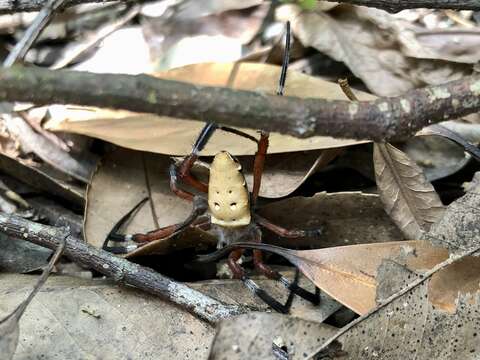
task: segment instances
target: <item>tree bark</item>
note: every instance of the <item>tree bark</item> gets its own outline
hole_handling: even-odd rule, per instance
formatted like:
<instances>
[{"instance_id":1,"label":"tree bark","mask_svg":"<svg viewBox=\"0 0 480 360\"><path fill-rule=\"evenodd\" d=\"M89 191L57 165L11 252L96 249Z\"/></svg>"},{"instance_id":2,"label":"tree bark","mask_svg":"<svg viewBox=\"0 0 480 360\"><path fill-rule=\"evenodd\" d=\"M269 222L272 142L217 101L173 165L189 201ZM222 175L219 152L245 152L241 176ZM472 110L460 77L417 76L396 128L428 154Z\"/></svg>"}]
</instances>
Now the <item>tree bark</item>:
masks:
<instances>
[{"instance_id":1,"label":"tree bark","mask_svg":"<svg viewBox=\"0 0 480 360\"><path fill-rule=\"evenodd\" d=\"M382 141L402 140L412 135L425 126L442 121L457 118L480 110L480 75L475 75L441 85L412 90L401 96L362 102L316 99L304 99L261 94L253 92L197 85L160 79L145 75L94 74L86 72L56 71L38 68L14 67L0 70L0 101L15 101L30 102L40 105L59 103L104 107L156 114L182 119L194 119L204 121L211 121L228 125L273 131L304 138L316 135Z\"/></svg>"},{"instance_id":2,"label":"tree bark","mask_svg":"<svg viewBox=\"0 0 480 360\"><path fill-rule=\"evenodd\" d=\"M65 244L64 255L68 257L74 262L103 274L118 283L135 287L174 303L204 320L211 323L249 311L245 306L224 304L197 291L185 285L176 282L148 268L141 266L102 250L96 248L71 235L67 229L48 226L26 220L17 216L0 213L0 228L2 232L16 238L21 239L55 250L65 238Z\"/></svg>"}]
</instances>

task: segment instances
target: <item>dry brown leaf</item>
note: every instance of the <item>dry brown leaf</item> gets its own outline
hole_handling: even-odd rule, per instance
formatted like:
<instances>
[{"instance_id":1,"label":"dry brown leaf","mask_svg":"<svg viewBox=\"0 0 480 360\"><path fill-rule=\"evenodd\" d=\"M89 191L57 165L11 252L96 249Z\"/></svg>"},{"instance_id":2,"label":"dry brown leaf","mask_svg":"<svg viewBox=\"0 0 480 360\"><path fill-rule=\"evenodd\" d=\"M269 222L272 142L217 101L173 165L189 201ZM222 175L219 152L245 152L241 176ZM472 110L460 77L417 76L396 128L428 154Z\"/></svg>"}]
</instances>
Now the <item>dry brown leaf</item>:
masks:
<instances>
[{"instance_id":1,"label":"dry brown leaf","mask_svg":"<svg viewBox=\"0 0 480 360\"><path fill-rule=\"evenodd\" d=\"M405 240L402 234L384 211L383 205L378 195L358 192L343 192L341 193L319 193L312 197L295 197L278 201L263 207L259 210L259 214L270 220L287 228L308 229L315 229L322 228L323 232L322 236L318 238L290 239L281 238L264 230L265 241L277 245L287 247L304 247L319 248L367 243Z\"/></svg>"},{"instance_id":2,"label":"dry brown leaf","mask_svg":"<svg viewBox=\"0 0 480 360\"><path fill-rule=\"evenodd\" d=\"M262 176L262 185L260 191L260 196L268 198L279 198L287 196L293 192L309 178L313 174L327 165L338 156L343 153L343 149L336 148L331 149L312 151L293 152L281 154L269 154L266 159L265 166ZM253 164L254 158L245 156L238 158L242 164L247 183L251 190L253 186Z\"/></svg>"},{"instance_id":3,"label":"dry brown leaf","mask_svg":"<svg viewBox=\"0 0 480 360\"><path fill-rule=\"evenodd\" d=\"M480 54L479 50L480 40L480 30L475 28L469 29L456 28L428 30L415 28L410 31L404 31L399 39L401 40L403 52L410 57L424 59L438 59L460 63L474 64L480 60Z\"/></svg>"},{"instance_id":4,"label":"dry brown leaf","mask_svg":"<svg viewBox=\"0 0 480 360\"><path fill-rule=\"evenodd\" d=\"M64 276L59 276L47 280L48 291L40 291L25 313L20 323L22 340L19 345L15 360L35 358L84 359L111 359L126 358L142 360L151 359L203 359L207 357L214 334L214 328L187 312L159 298L131 288L122 288L103 280L88 280ZM188 284L192 287L228 304L244 304L260 311L267 310L268 306L255 296L238 280L219 280ZM0 308L12 306L25 296L34 281L32 276L9 275L3 274L0 278ZM294 302L293 313L301 318L321 322L339 308L339 304L333 301L326 296L322 296L322 305L316 307L298 298ZM285 298L288 294L283 286L272 280L255 280L258 284L279 299Z\"/></svg>"},{"instance_id":5,"label":"dry brown leaf","mask_svg":"<svg viewBox=\"0 0 480 360\"><path fill-rule=\"evenodd\" d=\"M332 326L311 321L302 320L279 314L249 313L230 320L223 321L219 324L209 357L212 360L220 360L227 359L232 360L249 359L264 360L279 359L272 354L272 346L274 341L280 347L284 344L287 352L293 359L301 358L302 354L308 353L335 333L337 329Z\"/></svg>"},{"instance_id":6,"label":"dry brown leaf","mask_svg":"<svg viewBox=\"0 0 480 360\"><path fill-rule=\"evenodd\" d=\"M180 199L170 190L168 173L168 169L172 162L169 157L120 149L105 157L94 174L87 192L87 205L85 211L84 235L87 241L94 246L101 247L107 235L117 221L148 195L148 190L145 172L146 168L151 186L152 196L156 211L158 226L165 226L177 223L185 219L191 211L192 206L190 202ZM145 204L132 218L123 231L129 233L146 232L156 228L149 204Z\"/></svg>"},{"instance_id":7,"label":"dry brown leaf","mask_svg":"<svg viewBox=\"0 0 480 360\"><path fill-rule=\"evenodd\" d=\"M139 114L129 112L67 106L51 106L52 120L46 125L49 130L72 132L102 139L130 149L173 155L186 155L191 151L191 147L204 124L194 120L181 120L147 114ZM202 85L221 86L230 86L236 89L249 90L271 94L275 93L280 73L280 67L266 64L242 63L208 63L187 66L158 74L160 78L189 82ZM291 96L333 99L343 99L344 96L337 84L325 81L321 79L292 71L288 73L285 94ZM362 141L324 137L313 137L306 139L300 139L272 132L270 139L269 153L273 153L336 148L362 143ZM234 155L253 155L256 151L256 145L250 141L232 134L220 133L214 135L201 155L214 155L220 151L227 150ZM361 100L373 99L372 95L360 92L358 95ZM244 129L248 133L257 136L256 131Z\"/></svg>"},{"instance_id":8,"label":"dry brown leaf","mask_svg":"<svg viewBox=\"0 0 480 360\"><path fill-rule=\"evenodd\" d=\"M440 219L444 211L443 205L438 195L432 185L427 181L420 167L404 153L388 143L375 143L373 155L376 179L381 199L385 206L385 210L390 216L407 238L421 238L424 232L429 230L431 225L436 221Z\"/></svg>"},{"instance_id":9,"label":"dry brown leaf","mask_svg":"<svg viewBox=\"0 0 480 360\"><path fill-rule=\"evenodd\" d=\"M311 46L337 60L344 62L355 75L361 79L373 93L383 96L396 96L416 87L443 83L450 80L456 80L471 72L471 66L462 64L437 60L417 59L402 54L402 38L412 25L381 10L359 6L340 5L328 13L306 11L302 12L299 6L293 5L285 5L277 10L277 18L283 21L290 20L292 24L293 33L298 37L304 46Z\"/></svg>"},{"instance_id":10,"label":"dry brown leaf","mask_svg":"<svg viewBox=\"0 0 480 360\"><path fill-rule=\"evenodd\" d=\"M410 359L424 360L437 359L441 360L454 359L476 360L480 351L480 344L478 338L480 303L479 292L474 293L470 296L459 296L454 314L445 313L432 304L428 290L428 284L422 283L352 328L337 340L342 344L341 349L348 354L347 359ZM418 278L422 274L416 274L393 262L387 262L379 269L378 280L383 289L394 290L379 293L379 297L384 299Z\"/></svg>"},{"instance_id":11,"label":"dry brown leaf","mask_svg":"<svg viewBox=\"0 0 480 360\"><path fill-rule=\"evenodd\" d=\"M430 232L425 234L425 239L431 241L434 245L446 247L452 252L464 251L480 246L479 228L480 208L480 174L478 171L471 182L466 184L467 193L462 197L450 204L447 208L442 218L432 226Z\"/></svg>"},{"instance_id":12,"label":"dry brown leaf","mask_svg":"<svg viewBox=\"0 0 480 360\"><path fill-rule=\"evenodd\" d=\"M376 296L378 285L378 270L383 261L391 259L402 262L411 272L420 273L426 271L448 258L448 253L446 249L432 246L428 241L407 241L356 245L310 250L291 250L264 244L246 245L272 252L285 257L302 271L301 272L323 291L347 307L360 314L365 314L376 306ZM454 309L459 293L464 295L475 292L480 290L480 264L473 266L474 257L467 257L454 266L450 266L433 276L429 288L429 300L436 308L448 311Z\"/></svg>"}]
</instances>

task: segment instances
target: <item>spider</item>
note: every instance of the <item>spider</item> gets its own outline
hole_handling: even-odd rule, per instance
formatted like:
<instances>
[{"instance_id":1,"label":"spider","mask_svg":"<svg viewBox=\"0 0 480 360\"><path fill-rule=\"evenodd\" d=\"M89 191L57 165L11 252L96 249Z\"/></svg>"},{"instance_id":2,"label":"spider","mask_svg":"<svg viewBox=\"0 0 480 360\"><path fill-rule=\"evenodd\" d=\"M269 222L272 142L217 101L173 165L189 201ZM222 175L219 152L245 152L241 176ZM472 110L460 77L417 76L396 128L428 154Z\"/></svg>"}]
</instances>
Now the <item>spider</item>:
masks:
<instances>
[{"instance_id":1,"label":"spider","mask_svg":"<svg viewBox=\"0 0 480 360\"><path fill-rule=\"evenodd\" d=\"M125 252L152 241L172 236L192 226L212 231L218 238L218 249L242 241L261 242L262 236L261 228L265 228L283 237L292 238L320 236L322 230L289 230L275 224L255 213L268 146L269 133L261 131L259 139L242 131L208 122L201 131L190 153L178 164L172 164L169 171L171 191L179 197L193 203L192 211L185 221L142 234L121 235L118 229L146 199L141 202L118 222L107 237L103 248L113 252ZM191 171L200 153L216 130L222 130L248 139L258 144L254 160L253 173L254 178L252 192L247 187L241 164L227 150L216 154L210 166L209 181L207 185L196 178ZM236 249L230 252L227 263L235 279L241 279L249 290L278 312L288 313L295 294L315 304L319 303L319 288L312 293L298 286L298 270L293 283L272 269L263 262L263 256L260 250L253 249L253 262L256 269L267 277L280 282L291 291L284 305L263 290L246 275L245 271L238 263L245 249ZM289 26L287 22L287 38L285 55L277 94L283 95L283 91L288 63L288 54L290 34ZM189 186L202 193L206 193L207 197L196 195L179 187L180 182ZM109 240L120 242L133 241L136 245L117 247L108 245Z\"/></svg>"},{"instance_id":2,"label":"spider","mask_svg":"<svg viewBox=\"0 0 480 360\"><path fill-rule=\"evenodd\" d=\"M268 146L268 133L261 132L259 140L252 136L235 129L218 125L209 122L202 130L190 154L183 159L179 165L172 164L169 172L171 190L178 196L193 203L192 211L185 221L146 233L124 235L118 233L119 228L132 213L143 203L145 199L121 219L108 235L104 248L115 253L126 252L152 241L169 237L179 233L190 226L196 226L206 230L211 230L218 238L218 248L244 241L261 242L262 235L261 228L265 228L283 237L289 238L314 237L321 235L321 229L307 230L289 230L275 224L255 213L255 207L258 197L265 158ZM205 184L192 175L191 170L201 151L213 133L218 129L236 134L256 142L258 146L254 161L254 178L252 192L248 190L241 166L237 159L226 151L216 154L210 166L209 184ZM244 249L236 249L229 254L227 263L235 279L241 279L250 290L276 311L288 314L292 299L290 295L284 305L274 299L249 278L238 262L243 254ZM279 281L287 287L290 291L315 304L319 304L319 291L312 293L297 285L298 277L292 282L265 264L261 250L252 250L254 267L268 278ZM108 247L108 240L119 241L132 241L138 245L122 247ZM201 192L208 196L195 195L179 187L179 180Z\"/></svg>"}]
</instances>

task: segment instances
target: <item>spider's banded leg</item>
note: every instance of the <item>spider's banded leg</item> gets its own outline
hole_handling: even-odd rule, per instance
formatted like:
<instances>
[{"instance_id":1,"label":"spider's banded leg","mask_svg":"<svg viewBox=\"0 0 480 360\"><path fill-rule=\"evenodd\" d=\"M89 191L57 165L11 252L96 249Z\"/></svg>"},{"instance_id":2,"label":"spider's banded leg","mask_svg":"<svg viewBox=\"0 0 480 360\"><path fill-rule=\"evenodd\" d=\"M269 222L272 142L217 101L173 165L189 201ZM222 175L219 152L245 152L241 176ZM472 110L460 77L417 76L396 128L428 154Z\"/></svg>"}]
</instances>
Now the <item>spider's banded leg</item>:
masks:
<instances>
[{"instance_id":1,"label":"spider's banded leg","mask_svg":"<svg viewBox=\"0 0 480 360\"><path fill-rule=\"evenodd\" d=\"M177 178L186 184L187 184L202 192L208 192L208 185L195 178L191 173L191 170L196 160L198 159L200 151L204 149L214 132L218 129L246 138L260 145L259 141L254 137L240 130L224 126L218 125L214 123L207 123L201 131L196 141L193 146L192 151L188 156L186 156L178 166L173 166L174 171L170 170L171 184L171 189L180 197L191 201L193 195L185 191L180 189L176 186Z\"/></svg>"},{"instance_id":2,"label":"spider's banded leg","mask_svg":"<svg viewBox=\"0 0 480 360\"><path fill-rule=\"evenodd\" d=\"M177 169L173 163L170 167L169 171L170 181L170 188L173 193L179 197L186 200L193 201L194 197L195 196L191 193L182 189L181 189L177 186L178 182L177 173Z\"/></svg>"},{"instance_id":3,"label":"spider's banded leg","mask_svg":"<svg viewBox=\"0 0 480 360\"><path fill-rule=\"evenodd\" d=\"M116 234L116 236L112 238L110 236L105 240L103 248L108 251L116 253L127 253L146 243L157 240L169 237L186 229L187 227L199 224L205 225L209 219L208 215L205 215L208 207L207 202L204 198L197 196L193 197L193 208L187 219L180 223L164 227L144 234L138 233L139 234L124 235ZM109 240L126 242L129 241L133 241L134 243L126 244L123 246L108 246ZM128 213L131 214L132 210Z\"/></svg>"},{"instance_id":4,"label":"spider's banded leg","mask_svg":"<svg viewBox=\"0 0 480 360\"><path fill-rule=\"evenodd\" d=\"M242 249L238 249L231 252L228 257L228 265L233 274L233 277L237 279L241 279L244 284L253 294L253 295L257 296L268 305L275 310L281 313L288 313L293 299L294 294L290 293L288 298L285 304L282 304L275 299L271 296L264 290L259 287L254 281L247 277L244 270L237 262L243 254L244 250Z\"/></svg>"},{"instance_id":5,"label":"spider's banded leg","mask_svg":"<svg viewBox=\"0 0 480 360\"><path fill-rule=\"evenodd\" d=\"M174 173L170 170L171 183L171 187L174 192L181 197L188 200L191 200L191 196L187 195L188 193L181 190L176 187L177 177L185 183L202 192L208 192L208 185L195 178L191 173L191 170L195 162L199 158L199 153L205 146L215 131L219 127L214 123L207 123L201 131L193 146L192 151L189 155L187 155L177 167L173 165ZM172 182L174 186L172 188Z\"/></svg>"},{"instance_id":6,"label":"spider's banded leg","mask_svg":"<svg viewBox=\"0 0 480 360\"><path fill-rule=\"evenodd\" d=\"M255 282L246 276L243 276L242 280L246 287L256 296L257 296L274 310L281 313L288 314L292 304L293 298L295 294L291 291L284 305L275 299L264 290L259 287ZM298 280L298 273L296 276L296 280Z\"/></svg>"},{"instance_id":7,"label":"spider's banded leg","mask_svg":"<svg viewBox=\"0 0 480 360\"><path fill-rule=\"evenodd\" d=\"M256 214L255 215L255 222L259 225L269 230L282 237L287 238L315 237L322 235L322 229L308 229L304 230L300 229L286 229L273 223L266 219Z\"/></svg>"},{"instance_id":8,"label":"spider's banded leg","mask_svg":"<svg viewBox=\"0 0 480 360\"><path fill-rule=\"evenodd\" d=\"M320 302L320 295L318 287L315 290L315 294L298 286L298 279L291 282L285 277L276 271L273 270L263 262L263 255L261 250L253 250L254 264L256 268L268 278L281 282L285 287L293 293L299 296L317 306ZM298 268L296 271L298 272Z\"/></svg>"},{"instance_id":9,"label":"spider's banded leg","mask_svg":"<svg viewBox=\"0 0 480 360\"><path fill-rule=\"evenodd\" d=\"M127 213L119 219L108 234L105 239L102 247L104 250L108 250L108 241L115 241L119 242L126 241L128 236L120 233L120 229L131 217L148 199L148 197L143 199L137 204Z\"/></svg>"}]
</instances>

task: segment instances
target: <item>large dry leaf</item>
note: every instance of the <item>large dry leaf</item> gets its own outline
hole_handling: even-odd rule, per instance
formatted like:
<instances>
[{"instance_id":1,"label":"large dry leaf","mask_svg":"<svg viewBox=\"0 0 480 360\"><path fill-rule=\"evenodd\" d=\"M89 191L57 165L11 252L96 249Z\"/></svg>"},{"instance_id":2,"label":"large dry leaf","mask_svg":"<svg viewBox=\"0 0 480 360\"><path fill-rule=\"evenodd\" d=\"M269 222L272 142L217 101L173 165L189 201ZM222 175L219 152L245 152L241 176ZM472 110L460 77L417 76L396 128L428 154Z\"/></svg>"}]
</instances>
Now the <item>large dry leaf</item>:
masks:
<instances>
[{"instance_id":1,"label":"large dry leaf","mask_svg":"<svg viewBox=\"0 0 480 360\"><path fill-rule=\"evenodd\" d=\"M270 220L287 228L308 229L316 229L321 228L323 232L321 237L316 238L290 239L281 238L264 230L265 241L281 246L290 247L302 247L319 248L366 243L397 241L405 239L402 234L385 212L381 201L378 195L358 192L343 192L341 193L319 193L312 197L295 197L283 200L264 206L259 210L259 214Z\"/></svg>"},{"instance_id":2,"label":"large dry leaf","mask_svg":"<svg viewBox=\"0 0 480 360\"><path fill-rule=\"evenodd\" d=\"M396 242L354 245L313 250L291 250L264 244L249 245L244 247L253 247L272 252L285 257L301 270L303 274L313 282L323 291L347 307L360 314L366 313L376 306L376 293L378 285L378 269L384 260L401 258L411 271L420 272L433 268L437 264L448 258L448 251L443 248L433 247L426 241L404 241ZM429 290L429 301L437 308L447 311L454 309L459 293L464 294L472 293L480 290L480 264L475 262L473 257L467 257L458 263L443 270L434 275Z\"/></svg>"},{"instance_id":3,"label":"large dry leaf","mask_svg":"<svg viewBox=\"0 0 480 360\"><path fill-rule=\"evenodd\" d=\"M192 145L204 124L198 121L182 120L146 114L140 114L129 112L67 106L55 106L50 108L53 120L46 127L52 130L72 132L102 139L130 149L173 155L184 155L190 153ZM236 89L249 90L271 94L275 93L280 73L280 67L271 65L247 63L210 63L191 65L158 74L161 78L188 82L202 85L221 86L230 86ZM291 96L333 99L343 99L344 95L337 84L292 71L288 73L285 94ZM327 137L313 137L306 139L300 139L272 132L270 139L269 153L276 153L307 150L336 148L361 143L360 141ZM204 155L214 155L220 151L226 150L235 155L253 155L256 151L256 145L250 141L232 134L218 133L213 136L202 153ZM365 93L359 93L359 98L364 101L374 97ZM248 133L258 136L254 130L243 129Z\"/></svg>"},{"instance_id":4,"label":"large dry leaf","mask_svg":"<svg viewBox=\"0 0 480 360\"><path fill-rule=\"evenodd\" d=\"M27 289L27 293L20 297L11 299L10 303L5 301L0 301L0 312L9 312L9 314L5 316L0 316L0 353L3 359L9 360L12 359L17 349L20 329L19 324L20 321L28 307L46 281L52 270L55 264L63 252L64 244L60 244L52 257L48 265L44 270L41 276L32 282L33 289ZM13 307L14 311L10 311Z\"/></svg>"},{"instance_id":5,"label":"large dry leaf","mask_svg":"<svg viewBox=\"0 0 480 360\"><path fill-rule=\"evenodd\" d=\"M467 29L462 28L432 29L414 28L409 31L405 31L399 39L402 45L402 50L405 54L414 58L429 59L438 59L461 63L474 64L480 60L480 54L479 50L480 40L480 30L475 28Z\"/></svg>"},{"instance_id":6,"label":"large dry leaf","mask_svg":"<svg viewBox=\"0 0 480 360\"><path fill-rule=\"evenodd\" d=\"M303 354L312 352L320 344L325 341L337 331L334 327L316 322L302 320L279 314L251 313L236 317L235 319L222 321L219 325L212 346L209 359L214 360L221 360L225 359L234 360L247 359L266 360L276 359L272 351L273 343L280 347L284 344L284 350L294 359L300 359Z\"/></svg>"},{"instance_id":7,"label":"large dry leaf","mask_svg":"<svg viewBox=\"0 0 480 360\"><path fill-rule=\"evenodd\" d=\"M420 360L437 359L441 360L454 359L478 359L480 351L480 343L478 339L480 320L478 316L480 309L480 300L478 291L471 296L460 296L457 303L455 313L451 314L439 310L429 302L428 284L423 283L380 310L341 336L338 340L342 345L342 350L348 354L347 359L403 359L408 358ZM379 294L379 298L386 298L415 280L420 275L411 272L396 263L389 262L383 265L378 276L383 289L391 290Z\"/></svg>"},{"instance_id":8,"label":"large dry leaf","mask_svg":"<svg viewBox=\"0 0 480 360\"><path fill-rule=\"evenodd\" d=\"M48 290L40 292L25 313L20 323L22 335L14 360L37 358L84 359L174 359L202 359L207 358L215 329L187 312L158 298L130 288L122 288L102 280L86 280L64 276L52 278L46 284ZM251 294L240 281L231 280L189 284L194 288L227 303L234 304L240 303L261 310L266 310L267 306ZM24 297L32 283L32 276L0 275L0 307L10 307ZM301 317L321 322L340 307L324 296L322 299L324 306L315 307L296 298L292 311ZM280 299L287 296L285 288L270 280L257 280L258 284Z\"/></svg>"},{"instance_id":9,"label":"large dry leaf","mask_svg":"<svg viewBox=\"0 0 480 360\"><path fill-rule=\"evenodd\" d=\"M188 215L191 210L191 204L187 201L181 199L171 192L169 184L168 168L174 161L168 157L163 155L144 153L123 149L119 149L105 157L92 178L87 194L87 204L85 212L85 236L88 242L96 246L101 246L106 236L118 220L144 198L148 195L146 177L147 173L151 188L159 226L166 226L183 221ZM267 158L260 195L266 197L283 197L297 189L306 178L319 167L323 166L330 160L332 150L327 150L322 153L318 152L275 154ZM146 232L156 228L149 205L145 204L135 215L132 220L123 230L126 233ZM244 166L246 176L250 189L252 182L251 170L254 162L251 157L243 157L239 159ZM200 238L199 244L210 241L208 237L197 233ZM191 236L186 236L181 242L190 243ZM168 245L164 242L163 248ZM180 243L176 245L181 247Z\"/></svg>"},{"instance_id":10,"label":"large dry leaf","mask_svg":"<svg viewBox=\"0 0 480 360\"><path fill-rule=\"evenodd\" d=\"M402 53L402 37L406 33L405 29L410 27L408 23L396 18L384 11L367 7L342 5L327 13L320 12L302 11L297 5L287 5L277 10L277 17L283 21L290 20L292 24L293 32L300 40L304 46L311 46L337 60L344 62L355 75L361 79L373 93L383 96L396 96L416 87L443 83L450 80L456 80L468 74L471 70L471 66L457 63L444 62L439 60L417 59L412 58Z\"/></svg>"},{"instance_id":11,"label":"large dry leaf","mask_svg":"<svg viewBox=\"0 0 480 360\"><path fill-rule=\"evenodd\" d=\"M191 211L192 206L190 202L180 199L170 190L168 172L172 160L168 157L120 149L105 157L93 177L87 193L87 205L85 211L85 217L84 232L86 240L91 244L100 247L115 223L143 199L148 196L147 175L149 180L159 227L175 224L185 219ZM146 232L157 228L149 204L145 204L135 215L123 230L126 233Z\"/></svg>"},{"instance_id":12,"label":"large dry leaf","mask_svg":"<svg viewBox=\"0 0 480 360\"><path fill-rule=\"evenodd\" d=\"M432 185L427 181L420 167L404 153L387 143L375 143L373 156L377 186L386 211L401 230L407 238L420 238L424 232L429 230L430 226L442 216L444 208L440 199Z\"/></svg>"},{"instance_id":13,"label":"large dry leaf","mask_svg":"<svg viewBox=\"0 0 480 360\"><path fill-rule=\"evenodd\" d=\"M431 227L431 231L425 234L425 238L434 244L448 248L452 252L464 251L470 249L480 246L480 230L479 226L480 212L480 173L477 172L474 177L471 183L468 184L466 194L449 205L444 213L443 217Z\"/></svg>"}]
</instances>

